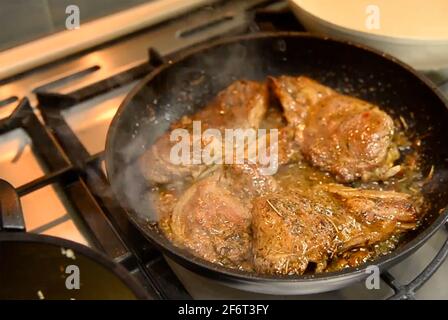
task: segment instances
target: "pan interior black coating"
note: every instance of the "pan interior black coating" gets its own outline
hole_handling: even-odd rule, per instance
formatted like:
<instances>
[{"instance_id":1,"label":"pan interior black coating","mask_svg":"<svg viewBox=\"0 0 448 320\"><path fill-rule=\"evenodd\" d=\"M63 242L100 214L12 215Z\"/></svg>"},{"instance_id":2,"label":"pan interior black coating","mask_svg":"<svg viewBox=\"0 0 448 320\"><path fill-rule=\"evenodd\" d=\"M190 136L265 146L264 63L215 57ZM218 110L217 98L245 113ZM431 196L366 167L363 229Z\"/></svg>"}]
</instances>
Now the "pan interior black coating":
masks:
<instances>
[{"instance_id":1,"label":"pan interior black coating","mask_svg":"<svg viewBox=\"0 0 448 320\"><path fill-rule=\"evenodd\" d=\"M268 76L289 75L306 75L343 93L364 99L378 105L394 117L402 116L412 132L423 137L421 150L424 155L424 171L429 172L434 165L434 176L424 189L426 201L431 203L432 208L421 227L409 235L409 242L390 254L375 261L382 268L397 262L421 245L444 221L447 211L443 211L448 202L448 141L445 128L448 123L448 114L445 102L427 80L423 79L410 68L389 57L368 49L345 43L299 33L279 33L243 37L203 48L174 62L170 62L146 77L130 94L121 106L109 130L106 152L106 166L113 188L121 203L128 211L131 219L156 245L178 261L201 272L247 280L264 280L282 279L282 277L255 275L223 268L204 261L174 246L152 226L151 221L154 213L147 195L148 188L135 161L173 121L185 114L190 114L202 107L221 90L237 79L262 80ZM337 277L360 271L362 267L354 270L348 269L336 273L286 278L300 280Z\"/></svg>"}]
</instances>

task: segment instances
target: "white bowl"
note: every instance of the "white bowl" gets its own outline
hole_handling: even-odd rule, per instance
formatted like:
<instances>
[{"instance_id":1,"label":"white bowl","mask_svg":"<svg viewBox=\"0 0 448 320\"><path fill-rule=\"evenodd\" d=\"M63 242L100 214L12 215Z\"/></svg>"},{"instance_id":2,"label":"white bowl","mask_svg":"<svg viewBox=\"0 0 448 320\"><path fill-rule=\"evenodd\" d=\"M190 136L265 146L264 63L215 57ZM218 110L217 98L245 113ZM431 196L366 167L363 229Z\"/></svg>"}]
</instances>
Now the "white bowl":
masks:
<instances>
[{"instance_id":1,"label":"white bowl","mask_svg":"<svg viewBox=\"0 0 448 320\"><path fill-rule=\"evenodd\" d=\"M365 44L390 54L407 63L417 69L427 71L448 68L448 0L369 0L343 0L339 1L321 0L289 0L292 10L304 26L311 32Z\"/></svg>"}]
</instances>

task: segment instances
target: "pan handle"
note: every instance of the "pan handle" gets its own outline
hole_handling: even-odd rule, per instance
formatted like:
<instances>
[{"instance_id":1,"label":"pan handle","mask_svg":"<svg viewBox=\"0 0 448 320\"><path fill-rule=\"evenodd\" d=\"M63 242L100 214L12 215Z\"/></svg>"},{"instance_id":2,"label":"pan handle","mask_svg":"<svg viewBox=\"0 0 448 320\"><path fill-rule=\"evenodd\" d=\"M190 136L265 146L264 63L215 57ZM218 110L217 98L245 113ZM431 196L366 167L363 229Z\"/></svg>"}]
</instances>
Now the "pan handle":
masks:
<instances>
[{"instance_id":1,"label":"pan handle","mask_svg":"<svg viewBox=\"0 0 448 320\"><path fill-rule=\"evenodd\" d=\"M0 231L26 231L22 210L18 194L17 193L12 185L5 181L0 179Z\"/></svg>"}]
</instances>

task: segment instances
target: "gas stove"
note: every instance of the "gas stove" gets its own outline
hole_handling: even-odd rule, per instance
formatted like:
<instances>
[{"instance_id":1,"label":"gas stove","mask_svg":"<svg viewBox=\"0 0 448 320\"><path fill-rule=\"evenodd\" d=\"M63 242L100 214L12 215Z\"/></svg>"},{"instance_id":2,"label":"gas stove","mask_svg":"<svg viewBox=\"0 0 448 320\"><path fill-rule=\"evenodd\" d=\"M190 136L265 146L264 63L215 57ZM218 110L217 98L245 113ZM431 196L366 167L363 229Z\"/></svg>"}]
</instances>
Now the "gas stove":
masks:
<instances>
[{"instance_id":1,"label":"gas stove","mask_svg":"<svg viewBox=\"0 0 448 320\"><path fill-rule=\"evenodd\" d=\"M162 255L130 223L110 190L104 167L103 155L108 127L122 100L141 78L158 65L162 58L171 57L192 46L221 37L264 31L290 30L305 31L284 2L250 0L217 2L148 27L88 50L69 56L0 81L0 177L11 183L17 190L20 196L28 232L56 236L77 242L102 252L116 262L124 266L146 289L154 299L278 299L448 299L448 262L444 261L448 253L447 230L440 230L416 253L382 275L380 290L368 290L362 283L337 291L322 294L301 296L271 296L241 291L215 283L185 269ZM427 73L436 83L443 84L448 75L437 71ZM448 86L441 85L441 89L448 95Z\"/></svg>"}]
</instances>

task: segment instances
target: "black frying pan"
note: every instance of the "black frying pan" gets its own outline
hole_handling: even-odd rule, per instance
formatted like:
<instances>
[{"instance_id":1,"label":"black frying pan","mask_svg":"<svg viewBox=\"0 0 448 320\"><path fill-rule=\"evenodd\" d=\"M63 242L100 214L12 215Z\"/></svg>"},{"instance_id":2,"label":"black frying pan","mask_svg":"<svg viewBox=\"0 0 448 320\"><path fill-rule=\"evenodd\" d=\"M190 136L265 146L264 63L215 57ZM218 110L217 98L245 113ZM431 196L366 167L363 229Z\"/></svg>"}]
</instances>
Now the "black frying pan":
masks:
<instances>
[{"instance_id":1,"label":"black frying pan","mask_svg":"<svg viewBox=\"0 0 448 320\"><path fill-rule=\"evenodd\" d=\"M0 180L0 300L9 299L79 299L139 299L150 298L147 292L134 280L124 268L110 260L98 252L77 243L63 239L49 236L26 233L19 199L13 187L5 181Z\"/></svg>"},{"instance_id":2,"label":"black frying pan","mask_svg":"<svg viewBox=\"0 0 448 320\"><path fill-rule=\"evenodd\" d=\"M436 172L424 190L425 198L432 207L421 227L410 234L406 242L392 253L373 261L381 270L390 267L400 261L420 247L446 220L448 211L444 209L448 203L448 141L445 128L448 124L447 103L432 83L421 76L408 66L385 54L361 46L302 33L270 33L239 37L217 42L194 50L173 61L166 63L147 76L128 96L120 107L109 130L106 149L106 164L108 175L118 199L127 210L130 220L155 244L167 255L186 267L205 276L242 289L273 294L301 294L328 291L343 287L366 277L366 265L337 272L299 276L271 276L232 270L207 262L170 243L152 222L154 213L147 195L147 186L135 161L172 122L203 107L221 90L237 79L263 80L269 75L307 75L343 93L356 96L379 105L394 117L402 116L408 124L411 131L423 137L424 170L428 173L432 164Z\"/></svg>"}]
</instances>

